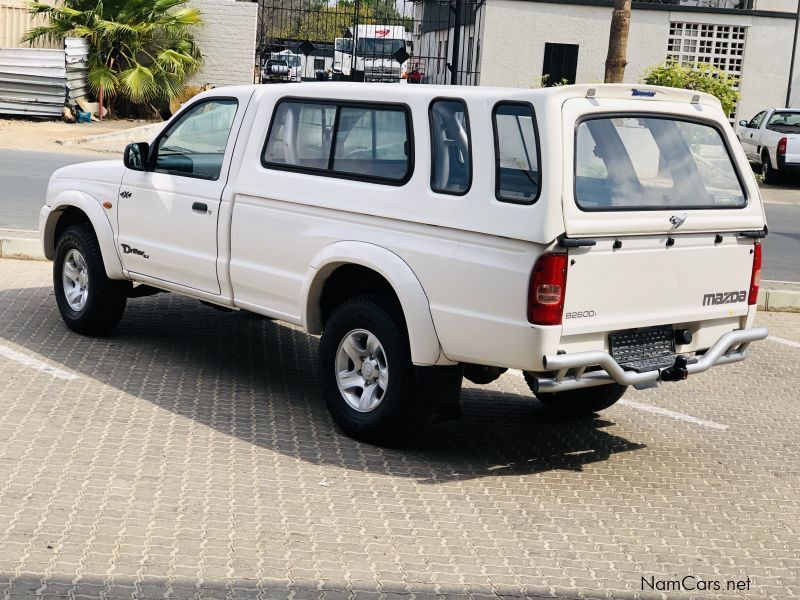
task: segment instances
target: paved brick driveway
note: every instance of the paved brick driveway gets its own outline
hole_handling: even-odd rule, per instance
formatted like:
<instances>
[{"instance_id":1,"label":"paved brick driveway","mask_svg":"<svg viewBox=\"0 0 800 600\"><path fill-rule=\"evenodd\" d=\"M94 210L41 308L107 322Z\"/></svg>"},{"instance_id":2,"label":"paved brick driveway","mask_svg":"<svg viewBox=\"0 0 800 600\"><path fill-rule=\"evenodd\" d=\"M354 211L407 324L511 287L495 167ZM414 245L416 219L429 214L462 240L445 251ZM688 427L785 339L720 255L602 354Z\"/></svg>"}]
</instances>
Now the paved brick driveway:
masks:
<instances>
[{"instance_id":1,"label":"paved brick driveway","mask_svg":"<svg viewBox=\"0 0 800 600\"><path fill-rule=\"evenodd\" d=\"M721 582L723 590L694 592L694 597L800 597L800 374L800 347L769 340L753 348L749 361L654 390L634 393L595 420L571 424L553 420L532 400L521 378L508 374L491 386L464 389L465 419L434 427L405 451L384 450L355 442L336 432L321 405L315 373L316 341L290 328L243 314L224 314L170 294L135 300L114 336L95 340L74 335L60 323L50 289L48 264L0 260L0 597L279 598L374 598L520 596L610 598L689 597L685 594L642 592L642 577L664 581L691 575ZM760 321L786 342L800 342L800 315L765 314ZM747 582L750 590L725 591L727 580Z\"/></svg>"}]
</instances>

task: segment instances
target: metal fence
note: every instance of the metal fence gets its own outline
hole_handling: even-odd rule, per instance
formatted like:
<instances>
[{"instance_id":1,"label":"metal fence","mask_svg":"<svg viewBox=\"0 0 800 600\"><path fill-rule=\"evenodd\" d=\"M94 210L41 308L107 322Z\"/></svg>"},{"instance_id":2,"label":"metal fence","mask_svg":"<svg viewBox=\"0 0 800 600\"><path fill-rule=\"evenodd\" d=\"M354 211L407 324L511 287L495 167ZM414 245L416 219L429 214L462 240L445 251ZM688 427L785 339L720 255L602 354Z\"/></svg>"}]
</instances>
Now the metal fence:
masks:
<instances>
[{"instance_id":1,"label":"metal fence","mask_svg":"<svg viewBox=\"0 0 800 600\"><path fill-rule=\"evenodd\" d=\"M373 82L422 83L477 85L480 79L480 55L484 0L311 0L259 0L257 61L260 66L257 82L267 83L333 79Z\"/></svg>"},{"instance_id":2,"label":"metal fence","mask_svg":"<svg viewBox=\"0 0 800 600\"><path fill-rule=\"evenodd\" d=\"M34 27L43 23L42 17L31 15L27 3L8 3L0 0L0 48L27 48L32 46L26 43L22 43L21 39L25 33ZM47 48L60 48L61 44L57 42L50 42L40 39L32 47Z\"/></svg>"}]
</instances>

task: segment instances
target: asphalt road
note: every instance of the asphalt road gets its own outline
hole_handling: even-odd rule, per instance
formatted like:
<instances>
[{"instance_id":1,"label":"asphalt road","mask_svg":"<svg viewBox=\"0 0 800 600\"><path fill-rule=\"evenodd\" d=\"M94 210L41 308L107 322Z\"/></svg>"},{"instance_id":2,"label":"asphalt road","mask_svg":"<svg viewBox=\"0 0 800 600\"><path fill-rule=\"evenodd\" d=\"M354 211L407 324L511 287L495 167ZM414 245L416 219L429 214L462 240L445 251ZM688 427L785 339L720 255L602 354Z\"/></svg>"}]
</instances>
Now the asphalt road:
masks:
<instances>
[{"instance_id":1,"label":"asphalt road","mask_svg":"<svg viewBox=\"0 0 800 600\"><path fill-rule=\"evenodd\" d=\"M88 155L0 149L0 229L34 230L38 228L38 217L39 209L44 202L48 181L54 171L64 166L98 159L97 155Z\"/></svg>"},{"instance_id":2,"label":"asphalt road","mask_svg":"<svg viewBox=\"0 0 800 600\"><path fill-rule=\"evenodd\" d=\"M773 204L767 203L766 207L769 230L769 235L764 241L764 265L762 275L764 279L769 280L789 281L800 282L800 205L782 204ZM797 192L800 196L800 185Z\"/></svg>"},{"instance_id":3,"label":"asphalt road","mask_svg":"<svg viewBox=\"0 0 800 600\"><path fill-rule=\"evenodd\" d=\"M43 202L49 177L58 168L71 164L99 159L98 156L9 150L0 150L0 229L12 229L35 230L38 226L38 211ZM766 202L770 233L765 243L765 262L762 275L765 280L800 281L800 196L800 182L792 186L767 186L761 189ZM772 201L788 203L777 204Z\"/></svg>"},{"instance_id":4,"label":"asphalt road","mask_svg":"<svg viewBox=\"0 0 800 600\"><path fill-rule=\"evenodd\" d=\"M48 263L0 259L0 598L116 599L467 600L527 600L550 598L627 600L746 599L798 599L800 593L800 419L796 398L800 382L800 314L758 312L757 323L770 329L771 338L750 346L747 360L643 391L629 389L622 401L593 418L571 421L557 419L536 402L519 373L509 372L487 386L463 385L463 419L433 425L398 449L383 449L349 440L332 425L319 392L316 340L290 327L242 313L223 313L172 293L131 300L120 326L109 336L88 339L70 331L62 324L54 300ZM663 587L682 580L687 587Z\"/></svg>"}]
</instances>

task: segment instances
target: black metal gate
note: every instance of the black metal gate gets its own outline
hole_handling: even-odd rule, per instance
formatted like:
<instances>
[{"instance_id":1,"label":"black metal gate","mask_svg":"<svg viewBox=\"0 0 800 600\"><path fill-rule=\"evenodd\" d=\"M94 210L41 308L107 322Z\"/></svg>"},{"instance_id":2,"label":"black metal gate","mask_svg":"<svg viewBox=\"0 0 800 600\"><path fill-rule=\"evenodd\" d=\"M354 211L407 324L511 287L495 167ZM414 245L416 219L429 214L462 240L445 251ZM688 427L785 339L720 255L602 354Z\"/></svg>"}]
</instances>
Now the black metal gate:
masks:
<instances>
[{"instance_id":1,"label":"black metal gate","mask_svg":"<svg viewBox=\"0 0 800 600\"><path fill-rule=\"evenodd\" d=\"M484 0L259 0L259 16L257 60L260 67L256 82L264 83L321 80L478 85L480 80L481 38Z\"/></svg>"}]
</instances>

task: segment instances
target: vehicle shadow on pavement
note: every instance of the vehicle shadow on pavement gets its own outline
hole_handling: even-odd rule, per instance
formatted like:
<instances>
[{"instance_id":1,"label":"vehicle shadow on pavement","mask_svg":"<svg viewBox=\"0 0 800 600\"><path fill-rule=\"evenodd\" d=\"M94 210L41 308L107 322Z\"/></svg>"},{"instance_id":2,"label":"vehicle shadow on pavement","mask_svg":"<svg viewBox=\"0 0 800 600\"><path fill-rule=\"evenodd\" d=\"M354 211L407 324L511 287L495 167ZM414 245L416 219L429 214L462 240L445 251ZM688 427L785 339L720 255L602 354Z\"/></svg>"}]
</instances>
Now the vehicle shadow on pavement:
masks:
<instances>
[{"instance_id":1,"label":"vehicle shadow on pavement","mask_svg":"<svg viewBox=\"0 0 800 600\"><path fill-rule=\"evenodd\" d=\"M78 580L72 575L43 575L27 573L18 576L0 571L0 593L7 592L9 598L81 598L87 600L98 598L118 599L127 598L170 598L181 600L228 598L238 599L287 598L294 600L327 600L339 598L374 600L378 595L374 582L353 581L346 585L328 581L321 587L288 582L258 580L254 578L206 579L196 585L189 585L185 578L177 579L161 576L134 577L115 575L108 577L82 574ZM384 593L397 598L413 598L417 600L441 600L446 598L473 599L471 592L485 591L476 587L474 591L469 584L431 584L416 584L414 595L395 593L389 587ZM543 584L526 586L527 597L573 599L585 598L584 594L574 589L547 586ZM641 592L615 590L613 597L618 600L634 600L642 597ZM507 586L497 586L499 592Z\"/></svg>"},{"instance_id":2,"label":"vehicle shadow on pavement","mask_svg":"<svg viewBox=\"0 0 800 600\"><path fill-rule=\"evenodd\" d=\"M4 314L19 316L0 323L0 342L7 341L59 367L114 388L94 391L116 399L122 391L133 405L138 398L230 436L291 457L316 464L410 478L432 484L491 476L531 474L555 470L581 470L585 465L609 459L612 455L646 447L605 430L614 423L599 417L577 421L563 421L550 416L533 397L522 380L508 375L489 387L465 387L462 392L463 419L432 426L400 449L383 449L353 441L337 430L324 408L317 380L317 340L292 327L246 313L223 313L194 301L168 294L132 300L122 322L112 335L100 338L82 337L68 330L59 316L49 288L0 290L0 302Z\"/></svg>"}]
</instances>

